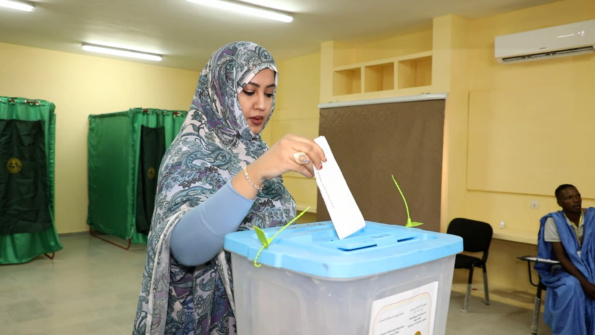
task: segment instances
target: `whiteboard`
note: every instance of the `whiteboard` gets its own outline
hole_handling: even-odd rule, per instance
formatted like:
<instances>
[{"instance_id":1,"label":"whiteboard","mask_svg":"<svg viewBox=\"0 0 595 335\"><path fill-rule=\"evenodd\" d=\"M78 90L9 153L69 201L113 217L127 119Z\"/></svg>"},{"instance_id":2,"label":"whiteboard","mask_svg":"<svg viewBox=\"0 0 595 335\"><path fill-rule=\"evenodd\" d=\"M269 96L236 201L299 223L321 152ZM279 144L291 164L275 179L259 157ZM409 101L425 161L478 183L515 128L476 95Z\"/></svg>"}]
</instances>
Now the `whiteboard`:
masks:
<instances>
[{"instance_id":1,"label":"whiteboard","mask_svg":"<svg viewBox=\"0 0 595 335\"><path fill-rule=\"evenodd\" d=\"M595 178L595 96L592 92L582 91L575 86L554 85L529 88L491 91L475 91L470 93L469 104L467 183L468 189L475 190L552 196L556 187L564 183L575 184L585 198L595 198L595 189L593 185Z\"/></svg>"}]
</instances>

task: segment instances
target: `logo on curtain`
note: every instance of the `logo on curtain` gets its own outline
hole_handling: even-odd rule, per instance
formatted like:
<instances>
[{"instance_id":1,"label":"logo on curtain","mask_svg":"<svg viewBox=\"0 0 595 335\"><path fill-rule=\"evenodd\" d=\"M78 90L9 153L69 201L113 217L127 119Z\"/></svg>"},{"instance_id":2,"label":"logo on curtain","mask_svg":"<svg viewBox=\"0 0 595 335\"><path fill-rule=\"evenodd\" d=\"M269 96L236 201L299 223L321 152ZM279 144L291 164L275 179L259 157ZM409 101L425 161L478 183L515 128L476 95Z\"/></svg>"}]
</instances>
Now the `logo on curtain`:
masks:
<instances>
[{"instance_id":1,"label":"logo on curtain","mask_svg":"<svg viewBox=\"0 0 595 335\"><path fill-rule=\"evenodd\" d=\"M8 172L11 174L15 174L20 172L22 168L22 164L20 160L18 158L14 158L14 157L9 159L6 165L7 167Z\"/></svg>"},{"instance_id":2,"label":"logo on curtain","mask_svg":"<svg viewBox=\"0 0 595 335\"><path fill-rule=\"evenodd\" d=\"M148 172L147 170L147 175L149 179L154 179L156 174L156 171L154 167L149 167Z\"/></svg>"}]
</instances>

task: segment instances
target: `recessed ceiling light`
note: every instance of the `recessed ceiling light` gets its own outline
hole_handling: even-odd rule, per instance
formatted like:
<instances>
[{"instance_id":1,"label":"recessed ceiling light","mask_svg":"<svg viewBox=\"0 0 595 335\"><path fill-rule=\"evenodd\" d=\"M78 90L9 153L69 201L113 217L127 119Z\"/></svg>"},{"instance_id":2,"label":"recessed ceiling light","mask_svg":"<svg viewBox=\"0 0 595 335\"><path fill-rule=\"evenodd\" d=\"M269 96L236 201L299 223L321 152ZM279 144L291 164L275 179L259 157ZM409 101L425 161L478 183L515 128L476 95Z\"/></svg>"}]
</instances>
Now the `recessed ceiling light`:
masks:
<instances>
[{"instance_id":1,"label":"recessed ceiling light","mask_svg":"<svg viewBox=\"0 0 595 335\"><path fill-rule=\"evenodd\" d=\"M283 22L292 22L293 19L292 15L279 11L253 5L233 1L221 0L186 0L190 2L199 4L231 11L243 14L248 14L254 16L275 20Z\"/></svg>"},{"instance_id":2,"label":"recessed ceiling light","mask_svg":"<svg viewBox=\"0 0 595 335\"><path fill-rule=\"evenodd\" d=\"M82 49L86 51L126 57L140 59L155 61L162 61L162 56L160 55L147 53L138 51L116 48L109 47L89 44L82 44Z\"/></svg>"},{"instance_id":3,"label":"recessed ceiling light","mask_svg":"<svg viewBox=\"0 0 595 335\"><path fill-rule=\"evenodd\" d=\"M26 2L11 0L0 0L0 7L3 7L7 8L20 10L29 12L34 11L35 7L35 6Z\"/></svg>"}]
</instances>

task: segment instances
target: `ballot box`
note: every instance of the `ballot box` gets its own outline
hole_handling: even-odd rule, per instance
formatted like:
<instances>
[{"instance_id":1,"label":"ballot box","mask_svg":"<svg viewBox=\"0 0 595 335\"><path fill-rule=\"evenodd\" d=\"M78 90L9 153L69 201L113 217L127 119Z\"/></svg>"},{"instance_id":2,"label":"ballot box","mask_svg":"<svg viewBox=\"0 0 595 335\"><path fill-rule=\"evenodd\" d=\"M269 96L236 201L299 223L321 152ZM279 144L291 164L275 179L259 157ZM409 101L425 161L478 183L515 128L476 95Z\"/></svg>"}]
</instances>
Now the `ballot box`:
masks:
<instances>
[{"instance_id":1,"label":"ballot box","mask_svg":"<svg viewBox=\"0 0 595 335\"><path fill-rule=\"evenodd\" d=\"M332 223L328 221L290 226L278 234L265 249L254 231L243 231L226 234L224 248L231 253L236 318L239 335L301 335L324 334L348 335L445 334L455 255L464 249L461 237L413 228L366 221L365 228L343 239L338 239ZM267 238L272 237L280 228L263 229Z\"/></svg>"}]
</instances>

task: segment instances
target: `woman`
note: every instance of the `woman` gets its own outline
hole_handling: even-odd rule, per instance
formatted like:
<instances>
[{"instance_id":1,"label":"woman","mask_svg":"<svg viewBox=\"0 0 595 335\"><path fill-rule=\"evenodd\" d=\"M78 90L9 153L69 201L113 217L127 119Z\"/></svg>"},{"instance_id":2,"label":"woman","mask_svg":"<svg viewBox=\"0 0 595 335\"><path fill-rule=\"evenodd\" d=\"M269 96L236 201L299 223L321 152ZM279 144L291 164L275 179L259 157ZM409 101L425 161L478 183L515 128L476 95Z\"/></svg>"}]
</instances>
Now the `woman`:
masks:
<instances>
[{"instance_id":1,"label":"woman","mask_svg":"<svg viewBox=\"0 0 595 335\"><path fill-rule=\"evenodd\" d=\"M293 171L312 178L314 166L320 168L326 159L320 147L313 140L293 135L287 135L269 149L259 136L274 110L277 79L277 68L271 55L263 48L251 42L235 42L227 45L215 52L201 73L190 110L179 133L168 149L161 163L155 208L147 248L147 257L133 334L236 334L232 282L229 257L222 249L224 235L232 231L250 229L255 226L262 228L283 225L295 216L295 203L285 188L280 177L284 172Z\"/></svg>"}]
</instances>

